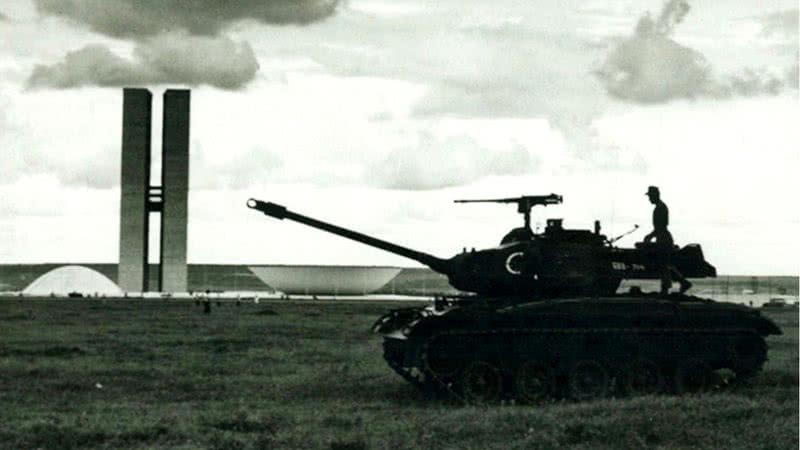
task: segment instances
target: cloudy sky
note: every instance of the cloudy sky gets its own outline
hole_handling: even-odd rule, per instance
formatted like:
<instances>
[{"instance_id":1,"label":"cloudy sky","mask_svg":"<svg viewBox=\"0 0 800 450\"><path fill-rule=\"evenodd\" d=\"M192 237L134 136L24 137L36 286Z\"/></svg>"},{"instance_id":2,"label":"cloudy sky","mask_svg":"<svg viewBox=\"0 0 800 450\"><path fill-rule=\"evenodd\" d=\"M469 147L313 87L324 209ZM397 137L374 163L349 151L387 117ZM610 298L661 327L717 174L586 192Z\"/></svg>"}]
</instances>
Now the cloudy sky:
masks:
<instances>
[{"instance_id":1,"label":"cloudy sky","mask_svg":"<svg viewBox=\"0 0 800 450\"><path fill-rule=\"evenodd\" d=\"M122 86L144 86L154 91L154 155L160 151L160 94L168 87L192 87L189 256L191 263L263 263L384 264L414 266L413 262L290 223L263 217L244 207L249 197L275 201L295 210L445 257L468 247L490 247L521 220L510 205L453 205L452 199L561 193L565 204L534 211L534 224L560 216L570 228L589 228L599 218L605 233L617 236L639 223L643 229L620 243L629 246L647 232L652 207L643 195L649 184L659 185L671 212L671 229L678 244L701 242L708 259L724 274L798 274L800 134L798 128L798 12L796 0L667 0L422 1L418 0L241 0L228 2L167 0L4 0L0 12L0 262L116 262L118 255L120 130Z\"/></svg>"}]
</instances>

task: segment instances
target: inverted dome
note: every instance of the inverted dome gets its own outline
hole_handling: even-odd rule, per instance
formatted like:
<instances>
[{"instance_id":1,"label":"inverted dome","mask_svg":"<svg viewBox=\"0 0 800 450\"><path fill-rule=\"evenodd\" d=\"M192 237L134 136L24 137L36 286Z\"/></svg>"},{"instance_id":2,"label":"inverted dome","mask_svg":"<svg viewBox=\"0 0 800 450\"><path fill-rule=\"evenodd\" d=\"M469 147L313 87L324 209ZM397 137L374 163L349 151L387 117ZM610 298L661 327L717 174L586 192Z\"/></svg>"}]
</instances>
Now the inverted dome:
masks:
<instances>
[{"instance_id":1,"label":"inverted dome","mask_svg":"<svg viewBox=\"0 0 800 450\"><path fill-rule=\"evenodd\" d=\"M274 289L289 294L308 294L359 295L369 294L379 289L388 283L400 272L401 268L389 267L354 266L250 266L249 269L265 283Z\"/></svg>"},{"instance_id":2,"label":"inverted dome","mask_svg":"<svg viewBox=\"0 0 800 450\"><path fill-rule=\"evenodd\" d=\"M66 295L73 292L81 293L87 295L122 296L123 292L116 284L104 275L92 269L83 266L71 265L54 269L40 276L21 292L25 295L37 296Z\"/></svg>"}]
</instances>

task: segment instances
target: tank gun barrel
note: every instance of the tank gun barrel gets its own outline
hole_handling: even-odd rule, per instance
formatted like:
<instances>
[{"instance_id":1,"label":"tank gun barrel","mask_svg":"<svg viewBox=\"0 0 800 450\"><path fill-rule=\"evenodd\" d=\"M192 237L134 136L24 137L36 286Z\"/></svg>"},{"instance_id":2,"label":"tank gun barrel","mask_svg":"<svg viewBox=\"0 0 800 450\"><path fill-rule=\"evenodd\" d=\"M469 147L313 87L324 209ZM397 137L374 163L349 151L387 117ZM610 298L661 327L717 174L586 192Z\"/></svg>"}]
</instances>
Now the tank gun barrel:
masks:
<instances>
[{"instance_id":1,"label":"tank gun barrel","mask_svg":"<svg viewBox=\"0 0 800 450\"><path fill-rule=\"evenodd\" d=\"M259 211L268 216L278 219L287 219L355 241L412 259L428 266L432 269L445 275L449 273L449 266L448 261L431 255L401 246L357 232L290 211L284 206L269 202L254 199L250 199L246 202L248 207Z\"/></svg>"}]
</instances>

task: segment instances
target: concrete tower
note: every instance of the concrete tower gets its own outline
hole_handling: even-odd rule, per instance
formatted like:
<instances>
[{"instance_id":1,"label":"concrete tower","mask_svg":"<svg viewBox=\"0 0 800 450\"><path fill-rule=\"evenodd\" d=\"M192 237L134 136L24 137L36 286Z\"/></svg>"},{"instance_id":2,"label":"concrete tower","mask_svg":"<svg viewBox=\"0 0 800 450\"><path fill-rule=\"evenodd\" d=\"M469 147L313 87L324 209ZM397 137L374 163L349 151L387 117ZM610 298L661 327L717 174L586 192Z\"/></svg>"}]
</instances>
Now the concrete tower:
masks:
<instances>
[{"instance_id":1,"label":"concrete tower","mask_svg":"<svg viewBox=\"0 0 800 450\"><path fill-rule=\"evenodd\" d=\"M151 133L152 95L147 89L131 89L125 88L123 98L123 115L121 173L120 229L119 250L118 284L123 291L135 292L148 290L147 268L149 221L148 195L150 179L151 147Z\"/></svg>"},{"instance_id":2,"label":"concrete tower","mask_svg":"<svg viewBox=\"0 0 800 450\"><path fill-rule=\"evenodd\" d=\"M189 175L189 132L190 110L190 90L167 90L164 94L163 130L162 139L162 169L163 207L161 215L160 275L159 276L161 291L172 292L187 292L187 230Z\"/></svg>"},{"instance_id":3,"label":"concrete tower","mask_svg":"<svg viewBox=\"0 0 800 450\"><path fill-rule=\"evenodd\" d=\"M186 259L187 237L189 156L190 90L167 90L164 94L162 146L162 170L160 186L150 186L151 156L150 152L152 95L147 89L124 88L123 115L120 222L120 259L118 269L118 284L125 292L144 292L150 290L147 267L149 235L149 213L161 213L159 290L167 292L187 292L187 272Z\"/></svg>"}]
</instances>

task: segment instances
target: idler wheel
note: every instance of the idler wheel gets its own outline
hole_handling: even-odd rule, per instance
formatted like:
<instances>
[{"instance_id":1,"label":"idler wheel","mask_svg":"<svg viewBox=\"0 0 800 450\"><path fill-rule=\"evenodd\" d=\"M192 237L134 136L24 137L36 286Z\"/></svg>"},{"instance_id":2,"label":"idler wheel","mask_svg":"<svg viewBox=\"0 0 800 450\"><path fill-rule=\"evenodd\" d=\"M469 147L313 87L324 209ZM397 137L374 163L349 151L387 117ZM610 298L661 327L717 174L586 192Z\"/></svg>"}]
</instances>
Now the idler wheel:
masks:
<instances>
[{"instance_id":1,"label":"idler wheel","mask_svg":"<svg viewBox=\"0 0 800 450\"><path fill-rule=\"evenodd\" d=\"M608 393L610 378L607 371L602 364L595 360L582 360L572 365L569 372L568 379L568 393L571 398L577 400L590 400L605 397Z\"/></svg>"},{"instance_id":2,"label":"idler wheel","mask_svg":"<svg viewBox=\"0 0 800 450\"><path fill-rule=\"evenodd\" d=\"M555 378L553 370L549 365L538 361L528 361L521 365L514 374L514 382L516 395L519 400L528 403L537 403L547 399L553 396L555 389Z\"/></svg>"},{"instance_id":3,"label":"idler wheel","mask_svg":"<svg viewBox=\"0 0 800 450\"><path fill-rule=\"evenodd\" d=\"M709 364L702 360L694 358L690 358L680 362L675 373L675 389L677 394L693 394L707 391L711 387L713 380L713 372Z\"/></svg>"},{"instance_id":4,"label":"idler wheel","mask_svg":"<svg viewBox=\"0 0 800 450\"><path fill-rule=\"evenodd\" d=\"M473 361L466 365L461 373L459 385L463 395L469 402L484 403L492 402L499 400L502 390L503 379L500 370L488 362L482 361Z\"/></svg>"},{"instance_id":5,"label":"idler wheel","mask_svg":"<svg viewBox=\"0 0 800 450\"><path fill-rule=\"evenodd\" d=\"M651 360L642 358L633 361L626 367L622 379L622 387L626 395L635 396L650 395L659 393L663 388L664 384L664 380L659 366Z\"/></svg>"}]
</instances>

